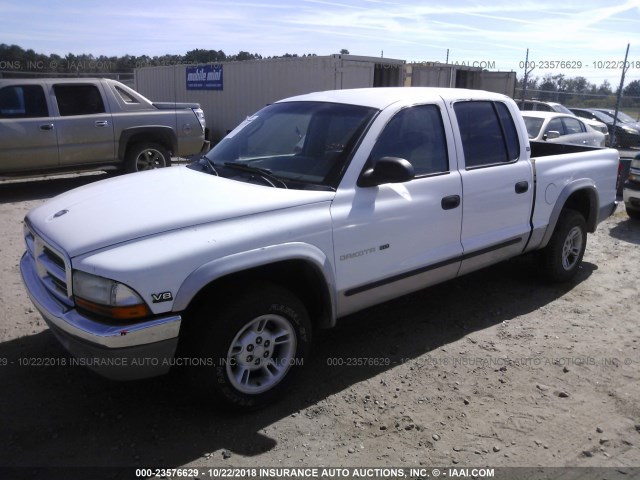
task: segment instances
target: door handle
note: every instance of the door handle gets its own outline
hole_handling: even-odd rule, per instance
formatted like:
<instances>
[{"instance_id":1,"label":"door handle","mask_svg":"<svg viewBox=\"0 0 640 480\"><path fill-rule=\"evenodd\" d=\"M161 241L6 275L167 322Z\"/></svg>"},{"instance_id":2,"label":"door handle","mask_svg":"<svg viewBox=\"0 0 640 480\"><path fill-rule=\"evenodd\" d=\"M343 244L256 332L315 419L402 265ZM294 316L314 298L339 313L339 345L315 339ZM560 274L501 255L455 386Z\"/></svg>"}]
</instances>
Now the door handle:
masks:
<instances>
[{"instance_id":1,"label":"door handle","mask_svg":"<svg viewBox=\"0 0 640 480\"><path fill-rule=\"evenodd\" d=\"M95 126L98 127L107 127L108 125L108 121L106 120L102 120L104 121L95 121Z\"/></svg>"},{"instance_id":2,"label":"door handle","mask_svg":"<svg viewBox=\"0 0 640 480\"><path fill-rule=\"evenodd\" d=\"M39 129L43 131L49 131L54 129L54 124L50 123L52 124L43 124L39 126Z\"/></svg>"},{"instance_id":3,"label":"door handle","mask_svg":"<svg viewBox=\"0 0 640 480\"><path fill-rule=\"evenodd\" d=\"M458 195L450 195L452 196L447 196L442 198L441 202L441 206L444 210L448 210L456 208L460 205L460 196Z\"/></svg>"},{"instance_id":4,"label":"door handle","mask_svg":"<svg viewBox=\"0 0 640 480\"><path fill-rule=\"evenodd\" d=\"M529 183L526 181L522 181L515 184L515 192L518 194L524 193L528 191L529 187Z\"/></svg>"}]
</instances>

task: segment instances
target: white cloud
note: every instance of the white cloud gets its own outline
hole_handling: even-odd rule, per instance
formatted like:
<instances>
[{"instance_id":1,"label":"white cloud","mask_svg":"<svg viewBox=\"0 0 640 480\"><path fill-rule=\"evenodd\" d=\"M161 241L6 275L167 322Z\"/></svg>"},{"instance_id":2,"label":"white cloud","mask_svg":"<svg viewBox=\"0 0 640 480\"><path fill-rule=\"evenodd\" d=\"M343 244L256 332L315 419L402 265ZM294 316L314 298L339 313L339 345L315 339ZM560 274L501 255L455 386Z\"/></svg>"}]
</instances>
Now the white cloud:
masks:
<instances>
[{"instance_id":1,"label":"white cloud","mask_svg":"<svg viewBox=\"0 0 640 480\"><path fill-rule=\"evenodd\" d=\"M406 2L390 0L288 0L260 2L251 0L237 2L194 0L188 3L144 0L129 2L114 0L103 6L72 0L55 6L44 0L21 1L5 0L0 6L0 29L3 33L2 42L13 43L45 53L87 53L111 55L143 55L182 54L194 48L220 49L229 54L244 50L268 56L289 53L305 53L330 54L346 47L353 54L378 56L383 49L385 56L419 61L444 60L448 48L453 60L495 60L498 68L519 70L518 63L523 60L526 48L531 48L531 57L538 60L579 59L589 64L596 60L621 58L627 43L637 38L637 27L640 23L640 0L621 0L605 6L597 0L554 2L550 0L488 3L448 0ZM628 74L633 78L639 77L640 68ZM582 73L566 71L568 77Z\"/></svg>"}]
</instances>

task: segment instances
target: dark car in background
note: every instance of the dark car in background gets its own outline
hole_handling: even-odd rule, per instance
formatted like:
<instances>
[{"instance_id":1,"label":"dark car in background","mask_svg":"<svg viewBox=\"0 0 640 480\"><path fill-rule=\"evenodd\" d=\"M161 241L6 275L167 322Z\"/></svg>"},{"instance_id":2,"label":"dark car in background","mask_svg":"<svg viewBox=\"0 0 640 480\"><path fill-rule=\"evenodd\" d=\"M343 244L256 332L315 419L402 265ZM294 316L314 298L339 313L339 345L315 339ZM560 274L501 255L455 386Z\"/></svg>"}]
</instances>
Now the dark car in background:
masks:
<instances>
[{"instance_id":1,"label":"dark car in background","mask_svg":"<svg viewBox=\"0 0 640 480\"><path fill-rule=\"evenodd\" d=\"M628 178L624 184L623 195L626 211L630 218L640 220L640 153L632 161L630 167Z\"/></svg>"},{"instance_id":2,"label":"dark car in background","mask_svg":"<svg viewBox=\"0 0 640 480\"><path fill-rule=\"evenodd\" d=\"M615 127L616 147L621 148L640 147L640 123L636 122L631 116L619 111ZM614 110L606 109L580 108L570 108L570 111L579 117L589 119L601 121L607 125L610 135L613 136Z\"/></svg>"}]
</instances>

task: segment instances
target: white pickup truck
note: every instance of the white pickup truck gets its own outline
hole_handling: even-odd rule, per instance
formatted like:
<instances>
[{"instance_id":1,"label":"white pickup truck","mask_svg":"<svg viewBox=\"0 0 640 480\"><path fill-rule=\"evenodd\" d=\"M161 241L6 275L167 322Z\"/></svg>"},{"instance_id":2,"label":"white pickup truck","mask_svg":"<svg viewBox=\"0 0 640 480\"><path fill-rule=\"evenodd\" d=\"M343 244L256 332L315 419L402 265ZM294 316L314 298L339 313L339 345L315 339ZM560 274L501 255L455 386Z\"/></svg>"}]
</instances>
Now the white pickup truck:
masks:
<instances>
[{"instance_id":1,"label":"white pickup truck","mask_svg":"<svg viewBox=\"0 0 640 480\"><path fill-rule=\"evenodd\" d=\"M173 365L188 365L195 384L220 404L250 408L268 402L281 393L305 360L315 329L333 326L339 317L527 252L537 252L545 274L554 281L571 280L582 261L588 234L614 210L618 155L616 150L530 142L519 109L509 97L482 91L420 88L379 88L320 92L278 101L248 118L199 161L187 166L162 169L106 180L65 193L29 212L24 223L27 249L20 266L29 295L63 345L87 366L111 378L130 379L164 373Z\"/></svg>"}]
</instances>

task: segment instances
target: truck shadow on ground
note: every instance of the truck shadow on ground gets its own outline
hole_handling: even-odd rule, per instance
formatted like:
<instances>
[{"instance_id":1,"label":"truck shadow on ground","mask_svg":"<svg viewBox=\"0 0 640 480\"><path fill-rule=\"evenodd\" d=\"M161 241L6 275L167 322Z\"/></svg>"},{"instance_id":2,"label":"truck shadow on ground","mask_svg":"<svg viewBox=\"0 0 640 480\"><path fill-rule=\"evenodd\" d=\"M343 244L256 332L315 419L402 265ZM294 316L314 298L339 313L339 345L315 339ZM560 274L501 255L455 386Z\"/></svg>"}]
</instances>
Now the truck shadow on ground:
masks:
<instances>
[{"instance_id":1,"label":"truck shadow on ground","mask_svg":"<svg viewBox=\"0 0 640 480\"><path fill-rule=\"evenodd\" d=\"M640 242L640 220L636 220L628 218L627 219L616 223L614 227L610 228L609 233L613 238L638 245Z\"/></svg>"},{"instance_id":2,"label":"truck shadow on ground","mask_svg":"<svg viewBox=\"0 0 640 480\"><path fill-rule=\"evenodd\" d=\"M0 181L0 204L32 200L45 199L53 197L69 190L101 180L113 177L115 173L94 172L81 175L49 177L39 177Z\"/></svg>"},{"instance_id":3,"label":"truck shadow on ground","mask_svg":"<svg viewBox=\"0 0 640 480\"><path fill-rule=\"evenodd\" d=\"M253 456L275 449L279 442L270 429L265 435L264 429L295 413L304 421L331 414L331 396L381 373L390 373L404 359L415 359L472 333L534 311L554 301L588 278L597 267L585 262L575 280L571 284L547 285L534 275L534 261L525 257L501 264L384 304L341 320L336 328L317 335L313 356L288 396L268 408L247 414L231 414L208 408L190 396L181 381L172 376L126 383L108 381L80 367L50 366L20 366L27 359L65 359L65 352L48 331L0 344L0 359L7 359L7 366L0 366L0 380L4 394L0 398L0 409L3 413L0 436L4 441L0 454L0 466L79 466L176 467L192 462L209 466L225 466L220 450L228 450L233 455ZM390 358L390 365L354 366L334 366L332 360L359 357ZM202 455L217 452L208 461Z\"/></svg>"}]
</instances>

